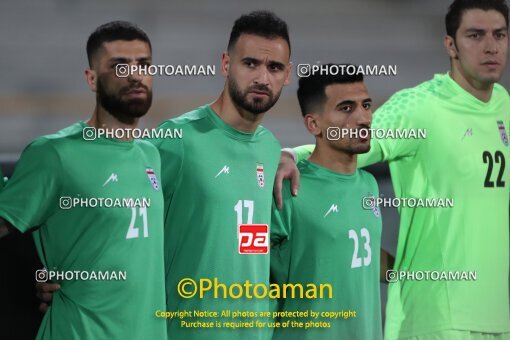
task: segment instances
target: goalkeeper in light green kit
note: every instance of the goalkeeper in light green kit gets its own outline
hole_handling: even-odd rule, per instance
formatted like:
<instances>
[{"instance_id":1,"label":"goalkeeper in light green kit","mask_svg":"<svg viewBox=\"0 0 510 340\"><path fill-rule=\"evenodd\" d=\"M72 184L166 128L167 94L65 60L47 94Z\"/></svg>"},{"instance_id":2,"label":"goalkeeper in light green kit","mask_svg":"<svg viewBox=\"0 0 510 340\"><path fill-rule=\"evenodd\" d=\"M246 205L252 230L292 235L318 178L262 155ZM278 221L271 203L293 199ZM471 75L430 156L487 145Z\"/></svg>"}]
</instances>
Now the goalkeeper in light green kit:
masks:
<instances>
[{"instance_id":1,"label":"goalkeeper in light green kit","mask_svg":"<svg viewBox=\"0 0 510 340\"><path fill-rule=\"evenodd\" d=\"M370 148L370 140L361 138L329 139L329 128L343 128L355 130L368 129L372 120L371 101L361 75L312 75L299 81L298 97L306 128L316 137L316 147L309 159L298 163L301 179L301 189L299 197L291 197L288 182L284 183L282 211L273 208L272 231L271 276L279 285L286 284L328 284L332 285L332 298L328 296L312 299L289 298L290 291L281 304L281 311L303 311L312 310L316 312L351 311L347 318L331 319L320 317L316 319L299 319L305 323L309 321L330 323L326 328L277 328L272 339L382 339L379 275L379 254L382 222L378 207L368 210L362 208L363 198L378 196L378 185L370 173L356 168L358 154L366 153Z\"/></svg>"},{"instance_id":2,"label":"goalkeeper in light green kit","mask_svg":"<svg viewBox=\"0 0 510 340\"><path fill-rule=\"evenodd\" d=\"M166 339L166 322L154 316L156 310L165 308L163 248L163 195L160 185L161 167L159 153L150 142L139 140L122 140L98 137L88 134L93 128L120 129L136 129L139 118L146 114L151 104L152 92L152 77L135 74L120 78L116 74L116 64L138 65L151 63L151 45L146 33L132 23L116 21L100 26L89 37L87 48L90 67L84 72L91 91L96 92L96 108L89 122L79 122L52 135L39 137L24 150L12 176L0 192L0 237L15 231L32 232L40 259L49 272L58 271L60 275L52 278L62 287L54 295L37 334L38 339ZM126 204L120 207L96 206L70 206L69 201L74 198L85 199L147 199L147 204ZM35 280L44 281L50 277L39 271Z\"/></svg>"},{"instance_id":3,"label":"goalkeeper in light green kit","mask_svg":"<svg viewBox=\"0 0 510 340\"><path fill-rule=\"evenodd\" d=\"M398 92L375 113L372 128L393 129L426 128L428 138L409 140L372 140L371 152L359 157L358 164L362 166L388 160L396 197L442 198L454 198L454 207L448 210L437 208L400 208L401 221L395 265L396 270L404 272L432 271L445 272L476 272L476 280L403 281L390 283L389 287L385 329L385 339L510 339L509 284L509 161L508 128L510 121L510 99L507 91L496 83L500 78L507 61L508 39L508 8L503 0L473 1L459 0L452 4L446 17L447 35L445 39L445 46L451 59L452 70L447 74L438 75L414 88ZM297 173L286 155L282 161L282 173ZM304 159L310 152L310 146L297 149L298 159Z\"/></svg>"}]
</instances>

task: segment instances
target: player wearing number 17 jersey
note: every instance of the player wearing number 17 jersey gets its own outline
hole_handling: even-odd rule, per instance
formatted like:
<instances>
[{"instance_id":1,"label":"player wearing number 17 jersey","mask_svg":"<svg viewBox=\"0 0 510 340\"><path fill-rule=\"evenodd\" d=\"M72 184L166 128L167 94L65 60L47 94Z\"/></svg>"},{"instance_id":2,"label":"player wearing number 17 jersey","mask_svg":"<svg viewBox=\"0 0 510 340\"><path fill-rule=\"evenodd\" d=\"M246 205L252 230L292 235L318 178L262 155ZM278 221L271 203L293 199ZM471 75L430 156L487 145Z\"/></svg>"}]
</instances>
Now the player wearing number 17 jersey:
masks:
<instances>
[{"instance_id":1,"label":"player wearing number 17 jersey","mask_svg":"<svg viewBox=\"0 0 510 340\"><path fill-rule=\"evenodd\" d=\"M90 67L85 73L89 86L96 94L96 109L89 122L79 122L54 134L38 138L24 150L12 176L0 193L0 236L13 229L23 232L32 231L40 260L49 271L57 271L61 275L51 278L62 286L53 296L52 303L45 315L37 335L37 339L164 339L166 335L166 323L153 315L157 309L164 309L163 222L163 195L159 185L160 159L157 149L148 141L95 138L90 133L93 127L112 128L135 128L139 118L147 112L151 104L152 77L133 75L119 79L114 72L118 63L137 65L151 63L150 40L141 29L127 22L113 22L101 26L90 36L87 45ZM128 205L111 207L112 201L101 206L97 203L99 199L127 199ZM90 197L90 206L72 206L71 202L76 197L80 203ZM35 280L49 279L47 275L39 272ZM148 202L129 204L129 198L136 202Z\"/></svg>"},{"instance_id":2,"label":"player wearing number 17 jersey","mask_svg":"<svg viewBox=\"0 0 510 340\"><path fill-rule=\"evenodd\" d=\"M165 196L165 251L167 310L172 312L190 310L214 312L231 311L263 312L269 309L268 300L258 299L224 297L223 288L219 288L218 298L213 296L215 289L206 292L204 297L195 296L187 299L177 294L178 283L187 277L198 283L202 279L217 280L223 285L244 284L247 280L252 284L269 284L269 254L244 254L239 248L240 224L270 224L273 180L279 160L279 143L269 131L259 125L264 115L276 102L284 85L288 84L290 72L290 46L286 23L270 12L253 12L238 19L234 24L227 51L223 54L221 68L227 79L222 95L214 102L163 123L161 129L182 129L182 139L163 139L153 141L161 153L162 165L163 191ZM234 330L226 327L210 329L189 327L179 319L168 319L168 339L268 339L268 329L251 327ZM244 319L223 317L210 321L227 322L238 322ZM266 229L264 237L267 247L269 236Z\"/></svg>"},{"instance_id":3,"label":"player wearing number 17 jersey","mask_svg":"<svg viewBox=\"0 0 510 340\"><path fill-rule=\"evenodd\" d=\"M397 140L373 140L370 152L359 159L360 166L388 160L395 194L399 197L451 198L455 201L452 209L432 208L400 208L401 221L395 264L395 269L404 272L434 271L443 272L476 272L476 280L431 280L415 281L411 279L390 283L386 316L385 338L439 339L502 338L510 338L509 281L509 159L508 130L510 122L510 99L507 91L496 83L500 78L507 61L508 39L508 8L504 1L495 0L487 1L457 0L452 4L446 17L447 31L445 45L451 58L452 68L450 73L438 75L414 88L398 92L374 113L373 128L394 129L424 128L427 132L427 139Z\"/></svg>"}]
</instances>

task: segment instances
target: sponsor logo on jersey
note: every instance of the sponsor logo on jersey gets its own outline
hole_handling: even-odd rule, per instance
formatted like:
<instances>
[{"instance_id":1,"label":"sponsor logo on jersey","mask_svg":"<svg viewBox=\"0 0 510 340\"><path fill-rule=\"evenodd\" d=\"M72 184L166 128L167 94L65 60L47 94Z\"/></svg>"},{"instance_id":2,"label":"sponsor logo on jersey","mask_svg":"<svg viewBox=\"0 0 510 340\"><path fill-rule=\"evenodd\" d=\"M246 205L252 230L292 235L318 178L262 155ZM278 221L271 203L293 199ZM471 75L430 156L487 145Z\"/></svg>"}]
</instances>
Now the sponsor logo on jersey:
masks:
<instances>
[{"instance_id":1,"label":"sponsor logo on jersey","mask_svg":"<svg viewBox=\"0 0 510 340\"><path fill-rule=\"evenodd\" d=\"M502 141L505 146L508 146L508 138L504 124L504 122L502 121L497 121L498 127Z\"/></svg>"},{"instance_id":2,"label":"sponsor logo on jersey","mask_svg":"<svg viewBox=\"0 0 510 340\"><path fill-rule=\"evenodd\" d=\"M117 174L113 173L112 173L108 179L107 179L103 185L104 188L110 181L114 182L118 182L118 179Z\"/></svg>"},{"instance_id":3,"label":"sponsor logo on jersey","mask_svg":"<svg viewBox=\"0 0 510 340\"><path fill-rule=\"evenodd\" d=\"M264 173L264 168L262 163L257 163L256 169L257 179L258 184L260 188L263 188L265 184Z\"/></svg>"},{"instance_id":4,"label":"sponsor logo on jersey","mask_svg":"<svg viewBox=\"0 0 510 340\"><path fill-rule=\"evenodd\" d=\"M324 218L330 214L332 212L338 213L338 206L336 204L332 204L331 206L324 216Z\"/></svg>"},{"instance_id":5,"label":"sponsor logo on jersey","mask_svg":"<svg viewBox=\"0 0 510 340\"><path fill-rule=\"evenodd\" d=\"M269 226L266 224L240 224L238 227L238 246L239 254L269 254Z\"/></svg>"},{"instance_id":6,"label":"sponsor logo on jersey","mask_svg":"<svg viewBox=\"0 0 510 340\"><path fill-rule=\"evenodd\" d=\"M465 140L464 139L466 136L471 137L473 135L473 131L472 128L468 128L464 134L464 135L461 140Z\"/></svg>"},{"instance_id":7,"label":"sponsor logo on jersey","mask_svg":"<svg viewBox=\"0 0 510 340\"><path fill-rule=\"evenodd\" d=\"M225 165L224 166L220 171L219 171L215 177L216 178L221 174L229 174L229 166Z\"/></svg>"},{"instance_id":8,"label":"sponsor logo on jersey","mask_svg":"<svg viewBox=\"0 0 510 340\"><path fill-rule=\"evenodd\" d=\"M159 188L160 186L156 176L154 170L150 168L146 168L146 172L148 176L150 182L155 190L159 190Z\"/></svg>"}]
</instances>

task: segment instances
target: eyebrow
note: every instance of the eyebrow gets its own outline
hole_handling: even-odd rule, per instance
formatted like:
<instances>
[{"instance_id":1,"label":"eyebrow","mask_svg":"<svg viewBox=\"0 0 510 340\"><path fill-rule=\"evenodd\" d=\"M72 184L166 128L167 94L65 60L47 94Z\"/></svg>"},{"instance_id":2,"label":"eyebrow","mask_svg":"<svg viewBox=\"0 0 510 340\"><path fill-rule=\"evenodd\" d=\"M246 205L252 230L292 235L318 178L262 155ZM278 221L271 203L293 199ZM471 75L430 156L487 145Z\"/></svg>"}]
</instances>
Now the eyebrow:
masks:
<instances>
[{"instance_id":1,"label":"eyebrow","mask_svg":"<svg viewBox=\"0 0 510 340\"><path fill-rule=\"evenodd\" d=\"M347 105L352 105L356 103L356 101L352 100L344 100L336 105L335 108L339 108L340 106ZM362 102L363 104L368 102L372 102L372 99L370 98L365 98L367 99L363 99Z\"/></svg>"},{"instance_id":2,"label":"eyebrow","mask_svg":"<svg viewBox=\"0 0 510 340\"><path fill-rule=\"evenodd\" d=\"M126 63L133 59L130 58L122 57L113 57L109 59L109 62L115 62ZM135 61L151 61L152 59L151 57L147 56L148 57L144 57L136 58Z\"/></svg>"},{"instance_id":3,"label":"eyebrow","mask_svg":"<svg viewBox=\"0 0 510 340\"><path fill-rule=\"evenodd\" d=\"M263 63L262 60L252 57L246 57L241 60L244 62L251 62L258 65ZM285 66L285 64L281 62L273 60L269 60L268 63L270 65L276 66L280 68L284 68Z\"/></svg>"},{"instance_id":4,"label":"eyebrow","mask_svg":"<svg viewBox=\"0 0 510 340\"><path fill-rule=\"evenodd\" d=\"M468 33L483 33L487 32L487 30L478 28L467 28L466 31ZM498 28L492 30L490 31L497 32L504 31L508 31L508 29L505 25L504 27Z\"/></svg>"}]
</instances>

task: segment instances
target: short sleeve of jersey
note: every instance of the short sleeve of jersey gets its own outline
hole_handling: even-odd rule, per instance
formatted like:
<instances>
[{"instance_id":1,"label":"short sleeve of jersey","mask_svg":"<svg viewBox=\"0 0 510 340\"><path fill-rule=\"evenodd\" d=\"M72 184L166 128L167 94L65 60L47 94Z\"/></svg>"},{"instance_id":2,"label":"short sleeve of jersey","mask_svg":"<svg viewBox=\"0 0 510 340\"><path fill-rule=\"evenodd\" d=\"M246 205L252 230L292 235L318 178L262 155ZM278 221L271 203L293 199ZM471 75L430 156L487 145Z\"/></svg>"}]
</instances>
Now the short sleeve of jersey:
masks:
<instances>
[{"instance_id":1,"label":"short sleeve of jersey","mask_svg":"<svg viewBox=\"0 0 510 340\"><path fill-rule=\"evenodd\" d=\"M421 122L421 112L425 107L425 92L416 88L399 91L395 94L374 113L371 128L375 130L408 131L427 128ZM415 154L420 144L421 139L415 138L404 139L398 138L373 138L371 144L371 149L369 153L360 155L358 159L358 166L361 167L382 161L390 161L405 157L412 156Z\"/></svg>"},{"instance_id":2,"label":"short sleeve of jersey","mask_svg":"<svg viewBox=\"0 0 510 340\"><path fill-rule=\"evenodd\" d=\"M51 142L51 140L43 139L38 139L32 143L24 150L12 176L0 192L0 216L10 223L21 232L25 232L30 229L41 225L51 217L59 208L59 200L60 186L61 180L67 175L62 170L61 162L57 152Z\"/></svg>"},{"instance_id":3,"label":"short sleeve of jersey","mask_svg":"<svg viewBox=\"0 0 510 340\"><path fill-rule=\"evenodd\" d=\"M281 210L278 209L274 201L272 206L271 227L270 231L271 235L271 243L276 246L286 239L288 239L290 234L291 224L292 198L290 191L290 181L284 181L282 190L283 192L283 205Z\"/></svg>"},{"instance_id":4,"label":"short sleeve of jersey","mask_svg":"<svg viewBox=\"0 0 510 340\"><path fill-rule=\"evenodd\" d=\"M183 148L183 140L179 138L161 138L157 139L150 139L149 141L153 143L159 151L161 159L161 177L163 190L165 201L165 206L170 202L178 182L181 177L181 171L184 157ZM158 129L174 129L178 125L170 120L164 122L159 125ZM187 138L184 135L183 138Z\"/></svg>"},{"instance_id":5,"label":"short sleeve of jersey","mask_svg":"<svg viewBox=\"0 0 510 340\"><path fill-rule=\"evenodd\" d=\"M297 163L310 157L315 148L315 145L311 144L307 145L306 145L295 147L294 150L296 154L296 163Z\"/></svg>"}]
</instances>

